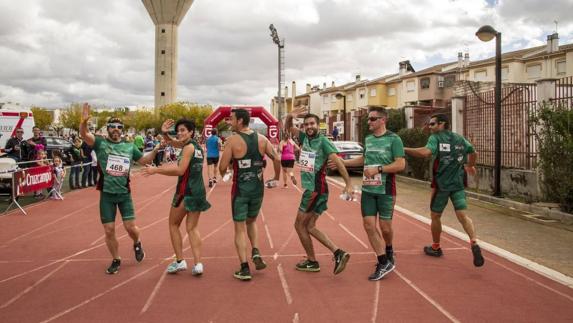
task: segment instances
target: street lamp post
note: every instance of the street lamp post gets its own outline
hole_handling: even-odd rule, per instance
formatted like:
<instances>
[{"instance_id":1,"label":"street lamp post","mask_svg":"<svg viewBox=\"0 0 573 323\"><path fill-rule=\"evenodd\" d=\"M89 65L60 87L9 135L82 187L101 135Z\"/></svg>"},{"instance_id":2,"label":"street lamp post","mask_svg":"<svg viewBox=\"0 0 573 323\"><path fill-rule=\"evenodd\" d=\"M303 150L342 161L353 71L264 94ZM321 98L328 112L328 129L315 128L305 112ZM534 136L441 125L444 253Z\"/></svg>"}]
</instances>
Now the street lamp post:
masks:
<instances>
[{"instance_id":1,"label":"street lamp post","mask_svg":"<svg viewBox=\"0 0 573 323\"><path fill-rule=\"evenodd\" d=\"M281 77L282 73L281 68L281 62L282 58L281 55L281 51L284 47L284 41L281 41L279 37L276 29L272 23L269 27L271 33L270 35L273 41L278 47L278 90L277 94L278 106L278 119L282 121L282 111L281 106L282 108L281 85L282 82Z\"/></svg>"},{"instance_id":2,"label":"street lamp post","mask_svg":"<svg viewBox=\"0 0 573 323\"><path fill-rule=\"evenodd\" d=\"M340 93L338 93L334 96L338 99L343 99L343 120L344 124L343 135L343 140L346 141L347 141L346 120L346 96Z\"/></svg>"},{"instance_id":3,"label":"street lamp post","mask_svg":"<svg viewBox=\"0 0 573 323\"><path fill-rule=\"evenodd\" d=\"M476 36L482 41L486 42L492 40L495 36L496 40L495 73L495 94L494 92L495 100L495 149L494 184L494 191L493 195L497 197L501 197L501 139L502 141L501 132L501 53L501 33L497 31L492 27L488 25L484 25L476 32Z\"/></svg>"}]
</instances>

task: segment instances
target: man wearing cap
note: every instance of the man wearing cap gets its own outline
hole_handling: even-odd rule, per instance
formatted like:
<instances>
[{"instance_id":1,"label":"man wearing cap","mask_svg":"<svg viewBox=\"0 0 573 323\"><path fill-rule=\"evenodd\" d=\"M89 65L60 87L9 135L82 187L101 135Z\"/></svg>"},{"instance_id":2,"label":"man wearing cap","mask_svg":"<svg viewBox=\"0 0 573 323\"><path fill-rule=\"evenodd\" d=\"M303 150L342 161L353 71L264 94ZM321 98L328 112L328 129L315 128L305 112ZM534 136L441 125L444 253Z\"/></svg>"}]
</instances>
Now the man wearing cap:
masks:
<instances>
[{"instance_id":1,"label":"man wearing cap","mask_svg":"<svg viewBox=\"0 0 573 323\"><path fill-rule=\"evenodd\" d=\"M118 249L118 243L115 233L115 219L117 207L121 214L124 227L133 241L136 262L140 262L144 259L145 255L141 245L139 228L135 225L135 217L133 204L130 191L129 180L130 167L133 160L142 165L151 164L160 146L154 148L152 152L143 156L142 152L131 143L126 142L121 139L123 124L121 119L113 117L109 119L107 126L108 135L106 139L94 136L89 130L87 123L89 118L90 106L85 102L83 106L82 120L80 124L80 133L86 144L93 148L97 156L99 177L97 188L100 192L100 216L105 232L105 242L113 258L111 265L107 268L106 273L111 274L116 274L121 264Z\"/></svg>"}]
</instances>

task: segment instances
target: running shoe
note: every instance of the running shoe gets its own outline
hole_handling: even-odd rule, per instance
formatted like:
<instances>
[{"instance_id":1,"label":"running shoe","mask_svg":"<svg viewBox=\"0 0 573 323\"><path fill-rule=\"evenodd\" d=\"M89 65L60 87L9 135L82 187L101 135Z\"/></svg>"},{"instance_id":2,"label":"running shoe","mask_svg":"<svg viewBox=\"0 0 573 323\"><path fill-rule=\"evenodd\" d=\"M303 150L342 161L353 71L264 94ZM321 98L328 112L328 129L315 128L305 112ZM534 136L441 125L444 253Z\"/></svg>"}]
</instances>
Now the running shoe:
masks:
<instances>
[{"instance_id":1,"label":"running shoe","mask_svg":"<svg viewBox=\"0 0 573 323\"><path fill-rule=\"evenodd\" d=\"M335 264L334 269L334 273L335 275L340 273L344 270L347 263L350 257L350 254L340 249L335 252L334 259Z\"/></svg>"},{"instance_id":2,"label":"running shoe","mask_svg":"<svg viewBox=\"0 0 573 323\"><path fill-rule=\"evenodd\" d=\"M135 242L133 249L134 247L135 258L137 262L141 262L145 257L145 253L142 248L141 243L139 240L136 244Z\"/></svg>"},{"instance_id":3,"label":"running shoe","mask_svg":"<svg viewBox=\"0 0 573 323\"><path fill-rule=\"evenodd\" d=\"M423 248L425 254L431 256L436 257L440 257L444 254L443 253L441 248L435 249L434 250L430 244L429 246L425 246L424 249Z\"/></svg>"},{"instance_id":4,"label":"running shoe","mask_svg":"<svg viewBox=\"0 0 573 323\"><path fill-rule=\"evenodd\" d=\"M175 274L180 271L184 271L187 270L187 264L185 260L178 262L175 259L167 268L167 273L171 274Z\"/></svg>"},{"instance_id":5,"label":"running shoe","mask_svg":"<svg viewBox=\"0 0 573 323\"><path fill-rule=\"evenodd\" d=\"M395 267L393 263L387 260L386 264L382 264L378 263L377 262L375 272L367 278L371 281L376 281L381 279L389 273L395 269Z\"/></svg>"},{"instance_id":6,"label":"running shoe","mask_svg":"<svg viewBox=\"0 0 573 323\"><path fill-rule=\"evenodd\" d=\"M311 261L307 259L304 260L295 265L296 270L310 272L318 272L320 271L320 267L318 262L316 261Z\"/></svg>"},{"instance_id":7,"label":"running shoe","mask_svg":"<svg viewBox=\"0 0 573 323\"><path fill-rule=\"evenodd\" d=\"M473 256L473 262L474 266L479 267L483 266L485 261L481 253L481 249L478 244L473 244L471 247L472 252Z\"/></svg>"},{"instance_id":8,"label":"running shoe","mask_svg":"<svg viewBox=\"0 0 573 323\"><path fill-rule=\"evenodd\" d=\"M110 266L107 268L106 273L109 274L117 274L121 264L121 260L119 259L113 259L113 260Z\"/></svg>"},{"instance_id":9,"label":"running shoe","mask_svg":"<svg viewBox=\"0 0 573 323\"><path fill-rule=\"evenodd\" d=\"M387 252L386 254L387 256L388 261L392 263L394 266L395 264L395 260L393 251L392 253Z\"/></svg>"},{"instance_id":10,"label":"running shoe","mask_svg":"<svg viewBox=\"0 0 573 323\"><path fill-rule=\"evenodd\" d=\"M198 263L194 265L192 271L192 275L197 276L202 275L204 270L203 265L202 263Z\"/></svg>"},{"instance_id":11,"label":"running shoe","mask_svg":"<svg viewBox=\"0 0 573 323\"><path fill-rule=\"evenodd\" d=\"M252 278L250 271L248 267L244 267L246 268L242 268L238 271L234 273L234 277L240 280L245 281L251 280Z\"/></svg>"},{"instance_id":12,"label":"running shoe","mask_svg":"<svg viewBox=\"0 0 573 323\"><path fill-rule=\"evenodd\" d=\"M252 259L252 260L255 265L255 269L257 270L261 270L266 268L267 266L266 262L264 261L260 255L259 253L253 254Z\"/></svg>"}]
</instances>

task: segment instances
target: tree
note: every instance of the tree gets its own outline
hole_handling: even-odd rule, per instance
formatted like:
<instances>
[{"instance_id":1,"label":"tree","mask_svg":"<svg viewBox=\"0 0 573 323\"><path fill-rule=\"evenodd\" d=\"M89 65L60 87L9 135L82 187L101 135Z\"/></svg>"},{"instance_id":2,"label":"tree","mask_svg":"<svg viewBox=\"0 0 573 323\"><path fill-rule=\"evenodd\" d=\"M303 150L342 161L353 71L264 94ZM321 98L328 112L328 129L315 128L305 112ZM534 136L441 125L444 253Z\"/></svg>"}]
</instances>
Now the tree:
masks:
<instances>
[{"instance_id":1,"label":"tree","mask_svg":"<svg viewBox=\"0 0 573 323\"><path fill-rule=\"evenodd\" d=\"M61 123L65 128L73 129L79 131L79 125L81 120L82 108L79 103L73 103L67 109L63 110L60 117Z\"/></svg>"},{"instance_id":2,"label":"tree","mask_svg":"<svg viewBox=\"0 0 573 323\"><path fill-rule=\"evenodd\" d=\"M53 122L53 113L43 108L39 107L32 107L31 110L33 114L34 120L36 126L43 130L47 130L49 127Z\"/></svg>"}]
</instances>

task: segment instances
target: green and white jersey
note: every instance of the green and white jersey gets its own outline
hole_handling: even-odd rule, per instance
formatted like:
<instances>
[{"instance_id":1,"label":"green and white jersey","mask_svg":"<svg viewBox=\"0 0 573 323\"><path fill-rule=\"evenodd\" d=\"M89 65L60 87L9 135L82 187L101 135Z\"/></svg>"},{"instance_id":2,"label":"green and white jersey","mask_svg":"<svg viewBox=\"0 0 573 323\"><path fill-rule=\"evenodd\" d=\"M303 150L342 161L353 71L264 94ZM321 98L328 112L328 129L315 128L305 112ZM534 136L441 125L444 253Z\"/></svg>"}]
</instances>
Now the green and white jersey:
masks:
<instances>
[{"instance_id":1,"label":"green and white jersey","mask_svg":"<svg viewBox=\"0 0 573 323\"><path fill-rule=\"evenodd\" d=\"M204 152L200 145L195 140L191 140L184 145L194 145L194 152L183 175L178 177L178 180L175 194L181 199L185 196L198 197L205 197L206 195L202 173L204 160ZM183 148L178 157L178 165L181 161L183 152Z\"/></svg>"},{"instance_id":2,"label":"green and white jersey","mask_svg":"<svg viewBox=\"0 0 573 323\"><path fill-rule=\"evenodd\" d=\"M132 143L123 141L116 143L101 137L96 136L93 148L97 156L98 164L98 170L101 176L98 182L97 189L107 193L116 194L121 194L130 192L129 181L129 174L133 160L138 161L143 155Z\"/></svg>"},{"instance_id":3,"label":"green and white jersey","mask_svg":"<svg viewBox=\"0 0 573 323\"><path fill-rule=\"evenodd\" d=\"M405 156L403 144L401 138L391 131L387 131L382 135L378 137L372 135L368 135L365 140L364 163L364 168L377 167L391 164L397 159ZM391 174L381 173L368 178L363 176L362 190L370 193L390 195L396 195L395 175Z\"/></svg>"},{"instance_id":4,"label":"green and white jersey","mask_svg":"<svg viewBox=\"0 0 573 323\"><path fill-rule=\"evenodd\" d=\"M299 141L302 145L300 155L299 162L301 169L301 175L302 187L307 190L321 193L327 193L328 191L326 180L326 171L328 158L330 154L338 152L333 143L321 134L319 134L313 138L309 138L305 133L300 132L299 137Z\"/></svg>"},{"instance_id":5,"label":"green and white jersey","mask_svg":"<svg viewBox=\"0 0 573 323\"><path fill-rule=\"evenodd\" d=\"M441 191L454 191L463 190L466 185L466 179L464 165L467 161L467 155L475 152L474 147L462 136L448 130L444 130L431 135L426 146L432 153L434 159L433 166L433 175L432 186Z\"/></svg>"}]
</instances>

